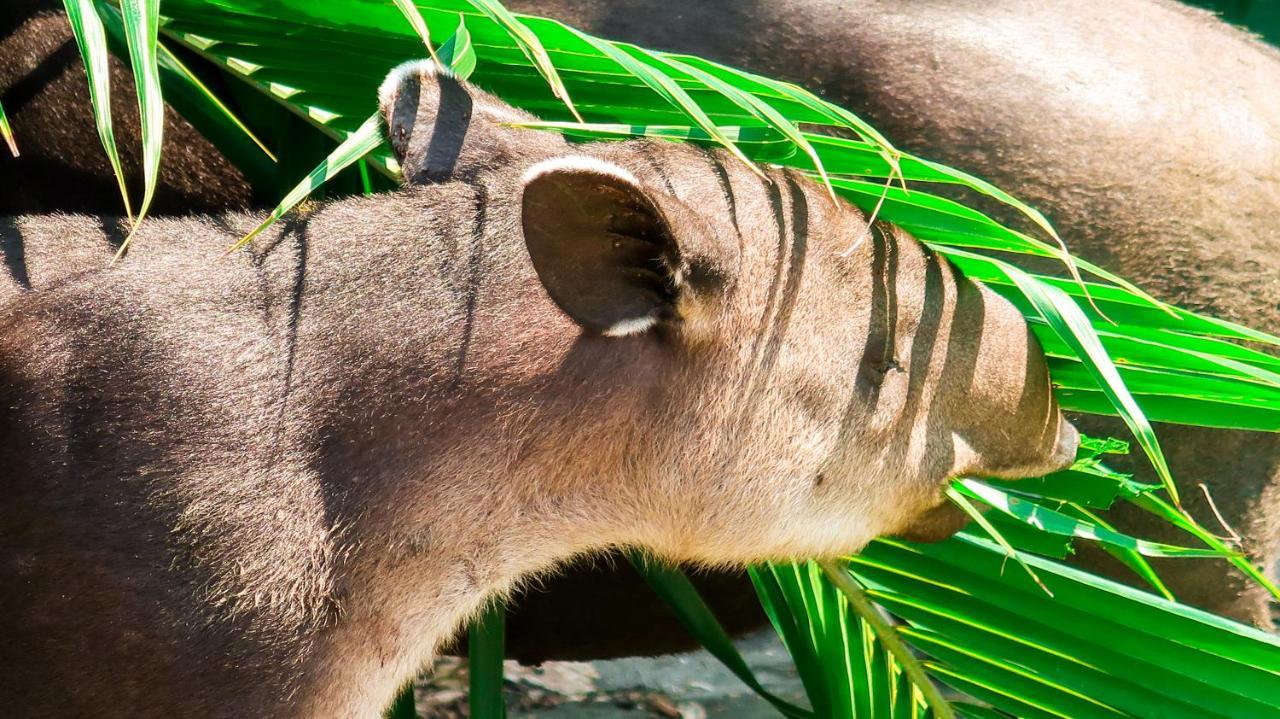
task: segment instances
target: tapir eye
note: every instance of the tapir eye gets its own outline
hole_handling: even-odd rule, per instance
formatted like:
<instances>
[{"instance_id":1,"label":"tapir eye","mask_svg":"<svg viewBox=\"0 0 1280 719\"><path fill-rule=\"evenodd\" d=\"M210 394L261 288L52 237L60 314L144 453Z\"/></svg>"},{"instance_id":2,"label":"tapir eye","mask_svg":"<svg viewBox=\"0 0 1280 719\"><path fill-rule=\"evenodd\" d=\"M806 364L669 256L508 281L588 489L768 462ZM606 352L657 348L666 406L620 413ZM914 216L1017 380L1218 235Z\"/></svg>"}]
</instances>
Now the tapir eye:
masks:
<instances>
[{"instance_id":1,"label":"tapir eye","mask_svg":"<svg viewBox=\"0 0 1280 719\"><path fill-rule=\"evenodd\" d=\"M881 359L864 363L863 369L866 379L876 385L882 384L887 376L891 373L897 371L903 371L903 368L895 358L891 358Z\"/></svg>"}]
</instances>

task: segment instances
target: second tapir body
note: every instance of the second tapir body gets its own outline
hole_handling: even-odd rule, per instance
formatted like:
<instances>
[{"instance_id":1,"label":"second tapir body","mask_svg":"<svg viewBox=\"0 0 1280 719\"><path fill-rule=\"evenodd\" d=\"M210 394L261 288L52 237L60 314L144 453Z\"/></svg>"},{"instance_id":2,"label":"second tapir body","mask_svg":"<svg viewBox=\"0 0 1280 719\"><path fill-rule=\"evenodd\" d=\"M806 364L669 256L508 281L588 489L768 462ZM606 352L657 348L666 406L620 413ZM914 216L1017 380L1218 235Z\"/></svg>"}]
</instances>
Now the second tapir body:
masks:
<instances>
[{"instance_id":1,"label":"second tapir body","mask_svg":"<svg viewBox=\"0 0 1280 719\"><path fill-rule=\"evenodd\" d=\"M4 240L49 249L25 259L37 278L43 263L62 263L59 282L13 290L0 306L0 445L6 457L0 572L0 704L20 716L374 717L465 617L490 598L574 555L613 546L639 546L671 559L715 565L848 552L883 532L954 532L941 494L948 477L966 473L1019 477L1061 468L1075 456L1076 434L1055 406L1041 352L1016 310L892 227L877 223L798 176L775 170L762 177L725 157L663 142L571 147L555 136L501 126L519 113L421 64L394 72L382 93L389 134L410 185L399 192L321 206L261 237L256 250L219 259L224 247L253 226L245 215L148 222L127 259L105 270L77 247L109 247L119 223L91 216L25 216L3 230Z\"/></svg>"}]
</instances>

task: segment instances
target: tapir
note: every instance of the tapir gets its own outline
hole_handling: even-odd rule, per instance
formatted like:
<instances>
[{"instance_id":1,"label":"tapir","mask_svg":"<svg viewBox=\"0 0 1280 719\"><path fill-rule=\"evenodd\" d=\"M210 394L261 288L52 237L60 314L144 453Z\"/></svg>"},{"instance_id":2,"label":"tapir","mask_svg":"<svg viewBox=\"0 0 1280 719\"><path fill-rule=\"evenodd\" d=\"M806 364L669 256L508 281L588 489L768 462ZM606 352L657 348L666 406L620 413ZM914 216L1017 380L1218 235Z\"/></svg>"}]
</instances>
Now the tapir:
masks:
<instances>
[{"instance_id":1,"label":"tapir","mask_svg":"<svg viewBox=\"0 0 1280 719\"><path fill-rule=\"evenodd\" d=\"M152 221L135 235L136 250L115 266L53 271L61 280L9 292L0 307L0 447L6 459L0 520L0 705L19 716L375 717L464 620L496 596L572 557L612 547L635 547L673 561L716 566L847 553L884 533L946 534L961 526L942 493L954 475L1022 478L1060 469L1074 461L1079 437L1056 405L1043 354L1018 310L900 230L865 215L793 171L751 168L724 154L661 141L570 145L556 135L509 127L536 119L443 73L428 60L393 70L379 93L387 134L407 180L399 192L322 204L260 236L252 251L223 254L254 222L241 213ZM4 242L45 248L27 261L77 264L76 247L108 248L120 238L122 221L98 215L18 216L0 230Z\"/></svg>"},{"instance_id":2,"label":"tapir","mask_svg":"<svg viewBox=\"0 0 1280 719\"><path fill-rule=\"evenodd\" d=\"M905 4L856 1L511 0L512 9L557 17L601 35L708 57L803 84L867 117L900 147L983 176L1046 211L1074 251L1144 286L1163 299L1275 332L1280 331L1280 290L1273 276L1280 262L1280 182L1278 175L1280 57L1276 50L1207 14L1168 0L1085 0L1081 2L953 0ZM55 0L22 0L0 9L0 86L25 154L16 162L0 154L0 212L119 211L118 192L95 136L72 38ZM533 588L517 602L509 624L510 650L526 660L667 651L690 641L624 563L583 567ZM1198 485L1207 485L1221 514L1261 565L1274 566L1280 528L1280 442L1272 435L1181 427L1158 426L1187 505L1202 523L1225 534ZM169 112L160 211L195 211L246 206L252 194L238 171L180 118ZM1204 560L1153 560L1179 599L1261 626L1270 625L1265 592L1222 563ZM763 622L749 583L731 573L703 573L694 577L731 631ZM126 158L136 156L136 109L131 106L128 70L114 63L116 125ZM1113 520L1134 534L1185 543L1161 524L1122 507ZM1082 560L1092 568L1134 582L1129 571L1081 542ZM1124 435L1123 426L1088 420L1092 432ZM1124 465L1149 481L1153 476L1139 458ZM1020 218L991 207L1001 219L1016 223ZM23 273L22 258L9 255L10 266Z\"/></svg>"}]
</instances>

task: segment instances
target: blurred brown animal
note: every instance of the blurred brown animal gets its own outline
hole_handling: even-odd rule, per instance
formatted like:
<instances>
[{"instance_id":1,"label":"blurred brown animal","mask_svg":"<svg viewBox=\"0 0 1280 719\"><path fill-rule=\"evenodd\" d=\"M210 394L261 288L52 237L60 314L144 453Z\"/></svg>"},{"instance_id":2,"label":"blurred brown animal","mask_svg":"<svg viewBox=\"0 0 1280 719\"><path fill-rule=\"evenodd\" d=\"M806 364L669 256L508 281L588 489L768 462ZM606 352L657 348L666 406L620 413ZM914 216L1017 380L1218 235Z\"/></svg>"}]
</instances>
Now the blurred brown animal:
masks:
<instances>
[{"instance_id":1,"label":"blurred brown animal","mask_svg":"<svg viewBox=\"0 0 1280 719\"><path fill-rule=\"evenodd\" d=\"M845 553L888 531L945 535L959 527L941 492L955 474L1025 477L1061 468L1074 459L1078 436L1056 407L1042 353L1017 310L894 227L875 222L794 173L774 170L762 178L725 155L651 141L569 147L560 137L500 125L531 117L417 62L392 72L381 94L387 130L409 186L394 193L325 204L261 237L259 249L219 260L222 249L253 225L243 214L146 223L134 252L115 267L100 267L119 235L120 221L96 216L24 216L0 230L5 245L29 246L26 286L8 283L0 312L0 450L9 461L1 479L0 704L20 716L375 717L460 623L491 598L573 556L618 546L637 546L674 560L714 566Z\"/></svg>"}]
</instances>

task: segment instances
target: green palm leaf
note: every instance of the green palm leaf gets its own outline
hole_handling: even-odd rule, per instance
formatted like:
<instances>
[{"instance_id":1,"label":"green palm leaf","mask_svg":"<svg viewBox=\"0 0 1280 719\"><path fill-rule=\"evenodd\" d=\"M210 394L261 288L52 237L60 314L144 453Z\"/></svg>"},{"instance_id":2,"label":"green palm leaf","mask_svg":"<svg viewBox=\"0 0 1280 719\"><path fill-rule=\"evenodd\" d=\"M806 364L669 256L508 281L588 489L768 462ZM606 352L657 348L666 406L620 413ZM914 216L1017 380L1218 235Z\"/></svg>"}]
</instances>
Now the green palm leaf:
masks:
<instances>
[{"instance_id":1,"label":"green palm leaf","mask_svg":"<svg viewBox=\"0 0 1280 719\"><path fill-rule=\"evenodd\" d=\"M1004 571L1004 552L991 543L962 536L936 545L916 545L881 539L849 562L849 568L872 598L908 623L902 630L909 642L932 658L926 666L935 678L1017 716L1277 717L1280 711L1280 640L1273 636L1034 556L1023 556L1053 593L1051 598L1023 574Z\"/></svg>"},{"instance_id":2,"label":"green palm leaf","mask_svg":"<svg viewBox=\"0 0 1280 719\"><path fill-rule=\"evenodd\" d=\"M392 0L396 5L422 40L431 58L439 62L431 39L429 30L420 12L411 0Z\"/></svg>"},{"instance_id":3,"label":"green palm leaf","mask_svg":"<svg viewBox=\"0 0 1280 719\"><path fill-rule=\"evenodd\" d=\"M463 80L469 78L474 71L477 63L475 49L472 43L470 34L467 30L464 17L460 16L456 32L439 50L439 61L456 77Z\"/></svg>"},{"instance_id":4,"label":"green palm leaf","mask_svg":"<svg viewBox=\"0 0 1280 719\"><path fill-rule=\"evenodd\" d=\"M683 626L713 655L758 695L767 701L784 716L794 719L812 719L814 713L798 707L772 694L760 683L692 583L682 571L634 551L628 556L632 564L656 593L676 615Z\"/></svg>"}]
</instances>

